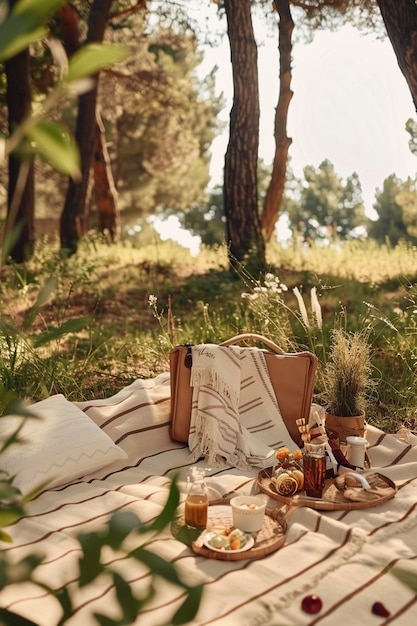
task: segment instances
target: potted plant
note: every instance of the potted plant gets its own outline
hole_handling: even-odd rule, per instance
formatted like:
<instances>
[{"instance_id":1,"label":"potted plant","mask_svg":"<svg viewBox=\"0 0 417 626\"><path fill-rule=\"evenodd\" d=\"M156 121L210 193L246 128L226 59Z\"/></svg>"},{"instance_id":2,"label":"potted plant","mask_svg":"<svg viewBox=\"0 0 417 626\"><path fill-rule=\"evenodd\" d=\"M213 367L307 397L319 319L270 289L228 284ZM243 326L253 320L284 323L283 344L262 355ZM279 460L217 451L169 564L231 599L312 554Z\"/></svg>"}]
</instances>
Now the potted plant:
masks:
<instances>
[{"instance_id":1,"label":"potted plant","mask_svg":"<svg viewBox=\"0 0 417 626\"><path fill-rule=\"evenodd\" d=\"M369 400L369 394L372 384L369 332L365 330L350 333L338 328L331 331L331 344L328 360L325 365L323 376L324 391L326 399L326 427L329 437L337 435L340 443L345 443L347 436L352 435L363 436L365 428L365 415Z\"/></svg>"}]
</instances>

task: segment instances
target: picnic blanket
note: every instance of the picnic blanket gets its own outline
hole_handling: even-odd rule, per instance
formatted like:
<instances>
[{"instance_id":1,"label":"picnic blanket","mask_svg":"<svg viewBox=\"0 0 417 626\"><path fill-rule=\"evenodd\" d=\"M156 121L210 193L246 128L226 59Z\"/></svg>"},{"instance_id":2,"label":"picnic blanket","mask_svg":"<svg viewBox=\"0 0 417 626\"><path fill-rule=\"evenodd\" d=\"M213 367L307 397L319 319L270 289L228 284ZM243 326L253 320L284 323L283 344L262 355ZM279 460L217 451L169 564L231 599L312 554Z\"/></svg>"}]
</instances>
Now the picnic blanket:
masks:
<instances>
[{"instance_id":1,"label":"picnic blanket","mask_svg":"<svg viewBox=\"0 0 417 626\"><path fill-rule=\"evenodd\" d=\"M401 440L368 426L369 454L373 469L393 479L399 489L395 498L376 507L354 511L321 511L306 507L296 509L290 517L285 544L279 550L257 560L219 561L195 554L191 548L173 536L169 527L150 546L155 553L176 565L181 576L190 583L205 583L201 605L193 625L290 626L347 624L390 624L409 626L417 619L417 592L400 579L406 573L414 583L417 579L417 439ZM77 564L81 549L75 538L78 533L100 528L114 511L132 511L144 522L154 519L162 509L168 493L171 476L178 475L182 486L191 465L189 446L172 441L169 434L170 374L162 374L153 379L137 380L110 398L73 404L125 453L108 465L78 478L43 491L27 508L27 515L7 529L13 539L13 544L2 544L3 553L10 559L17 560L34 551L45 554L37 576L56 588L72 585L79 575ZM43 626L54 626L60 618L60 609L55 600L37 586L13 584L0 591L0 607L9 609ZM115 617L114 587L106 578L75 593L75 615L66 624L88 626L96 624L93 612L107 613ZM204 460L197 463L205 470L209 487L219 494L250 493L256 484L257 468L241 470L231 466L213 467ZM161 582L152 603L142 612L135 624L142 626L169 624L173 613L183 599L182 588ZM137 593L147 588L149 578L140 566L120 556L119 566ZM314 615L306 614L301 607L302 598L313 593L322 599L322 610ZM372 605L381 601L391 615L387 618L372 614Z\"/></svg>"}]
</instances>

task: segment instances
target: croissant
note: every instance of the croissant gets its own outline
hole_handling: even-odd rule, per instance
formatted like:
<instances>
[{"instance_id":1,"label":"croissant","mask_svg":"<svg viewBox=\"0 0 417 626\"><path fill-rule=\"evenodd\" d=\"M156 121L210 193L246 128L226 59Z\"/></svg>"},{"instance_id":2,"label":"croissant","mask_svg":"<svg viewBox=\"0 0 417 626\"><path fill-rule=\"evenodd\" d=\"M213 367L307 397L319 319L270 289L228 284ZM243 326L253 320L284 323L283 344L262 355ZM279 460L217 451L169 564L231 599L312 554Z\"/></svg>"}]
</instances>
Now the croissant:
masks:
<instances>
[{"instance_id":1,"label":"croissant","mask_svg":"<svg viewBox=\"0 0 417 626\"><path fill-rule=\"evenodd\" d=\"M342 475L338 476L334 479L334 483L337 489L342 490L349 488L356 487L362 487L361 483L354 475L350 474L345 474L347 475Z\"/></svg>"},{"instance_id":2,"label":"croissant","mask_svg":"<svg viewBox=\"0 0 417 626\"><path fill-rule=\"evenodd\" d=\"M349 488L345 489L344 494L343 494L346 499L357 502L365 502L374 500L380 497L377 493L363 490L362 488L358 488L352 487L354 488Z\"/></svg>"},{"instance_id":3,"label":"croissant","mask_svg":"<svg viewBox=\"0 0 417 626\"><path fill-rule=\"evenodd\" d=\"M359 502L367 502L379 499L386 496L390 496L395 491L392 487L380 488L376 487L371 490L366 491L360 488L351 488L345 489L343 496L350 501Z\"/></svg>"}]
</instances>

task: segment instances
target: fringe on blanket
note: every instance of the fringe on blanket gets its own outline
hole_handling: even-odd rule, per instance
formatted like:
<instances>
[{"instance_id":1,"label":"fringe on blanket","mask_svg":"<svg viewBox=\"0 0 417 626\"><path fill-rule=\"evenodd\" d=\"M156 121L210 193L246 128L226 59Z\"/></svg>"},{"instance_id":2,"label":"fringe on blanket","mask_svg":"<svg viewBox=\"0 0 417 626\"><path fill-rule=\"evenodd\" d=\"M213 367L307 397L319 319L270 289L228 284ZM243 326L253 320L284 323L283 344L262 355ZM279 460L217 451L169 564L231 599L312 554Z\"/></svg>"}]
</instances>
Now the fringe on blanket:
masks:
<instances>
[{"instance_id":1,"label":"fringe on blanket","mask_svg":"<svg viewBox=\"0 0 417 626\"><path fill-rule=\"evenodd\" d=\"M219 393L223 397L229 399L233 408L238 411L240 392L239 382L233 386L222 377L215 368L211 367L193 367L191 375L191 386L196 387L209 386Z\"/></svg>"},{"instance_id":2,"label":"fringe on blanket","mask_svg":"<svg viewBox=\"0 0 417 626\"><path fill-rule=\"evenodd\" d=\"M218 425L215 420L206 419L206 417L197 412L195 416L195 427L198 434L199 432L198 446L190 452L189 461L196 462L203 456L207 462L214 467L220 467L224 468L225 464L225 458L218 454L219 446L219 438ZM233 452L228 454L227 464L235 467L241 470L248 470L253 469L253 465L247 462L245 454L236 447Z\"/></svg>"}]
</instances>

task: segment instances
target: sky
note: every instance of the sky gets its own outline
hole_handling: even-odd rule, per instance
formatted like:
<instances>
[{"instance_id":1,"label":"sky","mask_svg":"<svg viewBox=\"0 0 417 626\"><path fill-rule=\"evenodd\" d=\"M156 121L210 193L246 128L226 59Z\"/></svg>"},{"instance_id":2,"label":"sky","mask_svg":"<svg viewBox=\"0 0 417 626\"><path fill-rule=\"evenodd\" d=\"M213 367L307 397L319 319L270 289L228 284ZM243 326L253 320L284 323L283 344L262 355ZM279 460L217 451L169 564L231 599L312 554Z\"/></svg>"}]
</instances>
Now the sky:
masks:
<instances>
[{"instance_id":1,"label":"sky","mask_svg":"<svg viewBox=\"0 0 417 626\"><path fill-rule=\"evenodd\" d=\"M304 166L311 165L317 168L325 158L331 161L338 176L345 178L356 171L362 186L362 194L367 214L372 218L376 190L381 189L385 178L394 173L402 180L417 176L417 157L410 152L405 124L408 119L416 116L408 86L399 68L389 39L379 40L373 35L365 35L350 26L346 26L335 32L317 31L311 43L295 42L293 50L293 70L292 89L294 93L289 110L287 135L293 139L289 154L295 175L302 178ZM258 59L260 104L260 142L259 155L267 163L272 163L275 145L273 135L275 109L278 96L279 57L276 37L267 37L263 24L254 20L255 34L259 44ZM224 132L212 142L211 184L222 183L224 156L227 147L229 115L233 96L232 72L228 39L224 37L223 41L216 47L206 49L201 71L207 73L217 64L216 91L224 94L227 103L219 118L227 124ZM210 23L218 26L215 14L211 13ZM199 12L208 7L200 0ZM167 224L167 231L172 233L173 223Z\"/></svg>"},{"instance_id":2,"label":"sky","mask_svg":"<svg viewBox=\"0 0 417 626\"><path fill-rule=\"evenodd\" d=\"M417 157L410 152L405 124L407 119L416 117L408 86L398 66L390 41L379 41L373 36L361 34L349 25L336 32L318 31L310 44L294 43L292 89L294 94L290 104L288 120L288 135L293 141L290 150L291 165L297 176L302 176L303 167L307 165L318 167L325 158L333 163L336 173L344 178L356 171L360 178L366 208L371 211L376 188L381 188L385 178L394 173L403 180L417 174ZM278 94L278 53L276 40L264 38L259 50L258 59L261 116L260 127L260 156L268 163L272 162L274 151L273 126ZM227 99L227 105L221 116L227 123L226 131L214 143L211 171L213 182L221 181L224 156L228 139L228 122L233 93L229 46L226 39L219 49L206 51L206 63L213 61L221 65L218 72L217 89L223 91Z\"/></svg>"}]
</instances>

